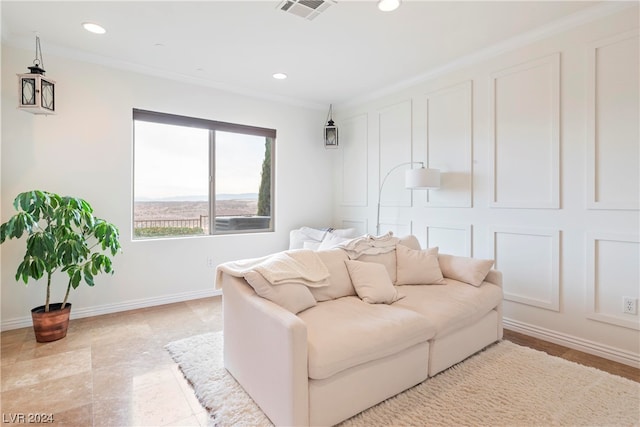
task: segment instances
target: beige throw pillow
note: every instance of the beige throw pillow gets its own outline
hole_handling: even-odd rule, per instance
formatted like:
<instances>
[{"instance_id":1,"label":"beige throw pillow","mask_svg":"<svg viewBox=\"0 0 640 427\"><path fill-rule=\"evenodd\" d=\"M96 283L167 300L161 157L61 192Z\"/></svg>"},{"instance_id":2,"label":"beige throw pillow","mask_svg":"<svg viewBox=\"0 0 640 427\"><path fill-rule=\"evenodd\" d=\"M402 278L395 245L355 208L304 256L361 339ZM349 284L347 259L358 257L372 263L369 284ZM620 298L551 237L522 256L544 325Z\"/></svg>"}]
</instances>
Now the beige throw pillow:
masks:
<instances>
[{"instance_id":1,"label":"beige throw pillow","mask_svg":"<svg viewBox=\"0 0 640 427\"><path fill-rule=\"evenodd\" d=\"M494 260L471 258L444 254L440 254L438 258L441 270L445 277L464 282L476 286L480 286L494 264Z\"/></svg>"},{"instance_id":2,"label":"beige throw pillow","mask_svg":"<svg viewBox=\"0 0 640 427\"><path fill-rule=\"evenodd\" d=\"M251 270L245 273L244 278L255 291L258 295L275 303L295 314L308 308L315 306L317 302L307 286L295 283L289 283L274 285L269 282L258 272Z\"/></svg>"},{"instance_id":3,"label":"beige throw pillow","mask_svg":"<svg viewBox=\"0 0 640 427\"><path fill-rule=\"evenodd\" d=\"M418 285L441 284L446 284L438 260L438 247L422 250L414 250L402 245L397 245L396 251L397 259L397 285Z\"/></svg>"},{"instance_id":4,"label":"beige throw pillow","mask_svg":"<svg viewBox=\"0 0 640 427\"><path fill-rule=\"evenodd\" d=\"M339 248L333 248L333 249L318 251L317 254L326 267L331 276L328 278L329 286L324 287L310 288L311 293L318 302L335 299L346 296L353 296L357 295L354 288L344 261L348 259L347 253Z\"/></svg>"},{"instance_id":5,"label":"beige throw pillow","mask_svg":"<svg viewBox=\"0 0 640 427\"><path fill-rule=\"evenodd\" d=\"M389 277L385 268L382 264L352 260L346 260L345 262L355 289L359 297L364 301L368 303L381 303L390 304L401 298Z\"/></svg>"}]
</instances>

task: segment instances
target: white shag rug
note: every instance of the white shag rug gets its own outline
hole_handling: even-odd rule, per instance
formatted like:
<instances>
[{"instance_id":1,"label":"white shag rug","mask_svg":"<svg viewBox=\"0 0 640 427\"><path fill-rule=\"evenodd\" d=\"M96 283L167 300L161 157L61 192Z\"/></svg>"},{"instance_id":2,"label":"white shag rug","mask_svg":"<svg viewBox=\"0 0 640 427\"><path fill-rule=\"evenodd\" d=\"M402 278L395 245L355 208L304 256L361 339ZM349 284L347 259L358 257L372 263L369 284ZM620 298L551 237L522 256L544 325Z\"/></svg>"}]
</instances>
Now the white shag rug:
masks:
<instances>
[{"instance_id":1,"label":"white shag rug","mask_svg":"<svg viewBox=\"0 0 640 427\"><path fill-rule=\"evenodd\" d=\"M503 340L432 378L343 422L341 426L550 426L627 426L640 425L640 383L568 361ZM211 426L271 426L271 422L223 366L222 359L223 338L221 332L199 335L170 343L166 347L192 386L200 402L209 410Z\"/></svg>"}]
</instances>

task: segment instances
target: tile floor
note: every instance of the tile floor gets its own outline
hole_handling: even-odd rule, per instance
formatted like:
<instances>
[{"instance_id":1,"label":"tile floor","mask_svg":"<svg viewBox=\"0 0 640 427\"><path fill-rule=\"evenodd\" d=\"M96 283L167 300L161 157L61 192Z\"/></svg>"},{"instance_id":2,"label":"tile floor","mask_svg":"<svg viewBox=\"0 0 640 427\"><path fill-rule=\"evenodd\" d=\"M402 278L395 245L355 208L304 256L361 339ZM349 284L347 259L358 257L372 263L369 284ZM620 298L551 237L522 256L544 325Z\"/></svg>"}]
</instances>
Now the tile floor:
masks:
<instances>
[{"instance_id":1,"label":"tile floor","mask_svg":"<svg viewBox=\"0 0 640 427\"><path fill-rule=\"evenodd\" d=\"M190 387L163 346L169 342L194 335L222 329L221 297L215 297L126 312L72 320L66 338L45 345L35 342L31 327L1 333L1 387L0 402L3 426L11 424L12 415L17 425L24 425L16 416L34 414L53 414L54 425L93 426L206 426L207 414L195 397Z\"/></svg>"},{"instance_id":2,"label":"tile floor","mask_svg":"<svg viewBox=\"0 0 640 427\"><path fill-rule=\"evenodd\" d=\"M34 414L53 414L54 425L89 426L206 426L207 414L194 396L193 392L164 347L169 342L190 336L222 329L222 305L220 297L209 298L71 321L67 337L59 341L45 344L36 344L31 327L3 332L0 336L1 376L0 411L3 418L1 426L24 425L16 416ZM579 352L507 331L505 337L517 343L540 349L553 354L616 373L640 381L640 370L591 356Z\"/></svg>"}]
</instances>

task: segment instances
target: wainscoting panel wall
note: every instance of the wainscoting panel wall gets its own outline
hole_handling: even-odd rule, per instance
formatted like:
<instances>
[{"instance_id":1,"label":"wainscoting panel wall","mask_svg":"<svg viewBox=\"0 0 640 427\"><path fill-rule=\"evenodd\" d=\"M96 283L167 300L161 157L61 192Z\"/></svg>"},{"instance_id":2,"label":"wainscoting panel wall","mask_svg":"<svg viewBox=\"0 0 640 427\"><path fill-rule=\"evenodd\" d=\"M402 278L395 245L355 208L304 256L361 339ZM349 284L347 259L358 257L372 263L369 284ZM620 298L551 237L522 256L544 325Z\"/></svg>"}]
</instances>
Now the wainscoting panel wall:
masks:
<instances>
[{"instance_id":1,"label":"wainscoting panel wall","mask_svg":"<svg viewBox=\"0 0 640 427\"><path fill-rule=\"evenodd\" d=\"M495 268L502 271L504 276L508 278L504 285L504 298L503 299L559 312L560 284L560 232L556 230L492 227L493 236Z\"/></svg>"},{"instance_id":2,"label":"wainscoting panel wall","mask_svg":"<svg viewBox=\"0 0 640 427\"><path fill-rule=\"evenodd\" d=\"M407 100L381 109L378 114L379 125L380 175L378 186L390 170L399 164L411 161L412 155L412 100ZM411 192L405 189L404 182L404 171L411 166L406 166L393 171L386 180L381 196L381 206L411 206Z\"/></svg>"},{"instance_id":3,"label":"wainscoting panel wall","mask_svg":"<svg viewBox=\"0 0 640 427\"><path fill-rule=\"evenodd\" d=\"M365 113L342 121L339 129L340 135L340 143L342 155L342 170L341 183L340 187L342 191L342 205L347 206L367 206L368 182L368 144L368 117Z\"/></svg>"},{"instance_id":4,"label":"wainscoting panel wall","mask_svg":"<svg viewBox=\"0 0 640 427\"><path fill-rule=\"evenodd\" d=\"M396 221L389 219L385 219L381 217L380 222L380 235L384 234L388 232L392 232L394 236L400 237L408 235L413 233L412 225L412 221Z\"/></svg>"},{"instance_id":5,"label":"wainscoting panel wall","mask_svg":"<svg viewBox=\"0 0 640 427\"><path fill-rule=\"evenodd\" d=\"M446 191L431 191L425 192L426 196L420 196L422 200L427 200L426 206L451 207L472 207L472 82L468 81L457 85L433 92L427 95L427 133L426 150L429 167L440 169L441 173L441 184Z\"/></svg>"},{"instance_id":6,"label":"wainscoting panel wall","mask_svg":"<svg viewBox=\"0 0 640 427\"><path fill-rule=\"evenodd\" d=\"M637 120L640 115L639 101L640 49L637 30L594 42L589 46L588 111L587 131L588 139L588 199L587 206L592 209L640 209L640 131Z\"/></svg>"},{"instance_id":7,"label":"wainscoting panel wall","mask_svg":"<svg viewBox=\"0 0 640 427\"><path fill-rule=\"evenodd\" d=\"M430 224L424 231L426 247L439 247L439 253L470 257L472 254L472 225L440 225Z\"/></svg>"},{"instance_id":8,"label":"wainscoting panel wall","mask_svg":"<svg viewBox=\"0 0 640 427\"><path fill-rule=\"evenodd\" d=\"M503 316L507 327L569 347L640 367L640 317L623 311L623 297L639 298L640 227L639 212L640 187L639 26L640 4L631 2L596 2L585 15L573 16L559 27L556 22L490 48L483 56L477 52L408 82L400 83L375 99L368 98L337 107L341 117L368 116L368 206L343 206L339 187L335 189L334 220L368 218L368 233L375 233L376 203L379 181L390 168L402 162L423 161L442 170L442 185L438 190L412 191L404 189L402 169L396 170L384 189L380 232L392 231L399 236L413 231L423 247L439 246L441 252L494 260L503 274L504 293ZM348 163L337 161L334 180L337 184Z\"/></svg>"},{"instance_id":9,"label":"wainscoting panel wall","mask_svg":"<svg viewBox=\"0 0 640 427\"><path fill-rule=\"evenodd\" d=\"M636 300L636 307L640 294L639 290L640 274L638 262L640 258L640 241L638 237L611 233L589 232L587 236L587 258L586 263L588 318L633 329L640 330L640 319L637 310L635 314L623 312L623 306L624 296Z\"/></svg>"},{"instance_id":10,"label":"wainscoting panel wall","mask_svg":"<svg viewBox=\"0 0 640 427\"><path fill-rule=\"evenodd\" d=\"M551 55L498 71L492 75L491 106L491 156L493 177L491 206L506 208L559 208L560 204L559 156L560 152L560 54L556 53Z\"/></svg>"},{"instance_id":11,"label":"wainscoting panel wall","mask_svg":"<svg viewBox=\"0 0 640 427\"><path fill-rule=\"evenodd\" d=\"M367 233L368 225L367 227L368 221L367 219L343 219L341 222L341 228L354 228L356 231L356 235L363 235Z\"/></svg>"}]
</instances>

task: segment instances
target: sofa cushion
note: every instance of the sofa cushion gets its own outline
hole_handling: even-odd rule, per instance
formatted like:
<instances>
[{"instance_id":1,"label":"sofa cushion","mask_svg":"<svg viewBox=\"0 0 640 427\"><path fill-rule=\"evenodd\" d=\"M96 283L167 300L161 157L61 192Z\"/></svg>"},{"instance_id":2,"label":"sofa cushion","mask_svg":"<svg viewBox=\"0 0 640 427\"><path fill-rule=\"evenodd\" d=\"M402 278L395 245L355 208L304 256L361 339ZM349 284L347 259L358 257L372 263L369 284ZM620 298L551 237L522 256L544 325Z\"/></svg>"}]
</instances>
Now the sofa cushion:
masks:
<instances>
[{"instance_id":1,"label":"sofa cushion","mask_svg":"<svg viewBox=\"0 0 640 427\"><path fill-rule=\"evenodd\" d=\"M494 263L494 260L471 258L444 254L440 254L438 258L442 272L444 277L453 279L477 286L479 286L484 280Z\"/></svg>"},{"instance_id":2,"label":"sofa cushion","mask_svg":"<svg viewBox=\"0 0 640 427\"><path fill-rule=\"evenodd\" d=\"M330 275L328 279L329 285L325 287L313 288L309 289L317 302L330 300L346 296L355 296L356 292L351 280L346 266L344 261L349 259L347 253L341 249L336 248L326 250L318 251L317 254L328 270Z\"/></svg>"},{"instance_id":3,"label":"sofa cushion","mask_svg":"<svg viewBox=\"0 0 640 427\"><path fill-rule=\"evenodd\" d=\"M396 284L397 280L397 263L396 250L382 254L368 255L362 255L358 257L359 261L378 263L384 265L393 284ZM408 235L400 238L396 246L398 245L402 245L411 249L418 250L422 249L417 239L414 235Z\"/></svg>"},{"instance_id":4,"label":"sofa cushion","mask_svg":"<svg viewBox=\"0 0 640 427\"><path fill-rule=\"evenodd\" d=\"M417 250L411 249L402 245L398 245L396 249L397 265L397 285L416 285L445 284L444 278L438 262L438 247L422 250Z\"/></svg>"},{"instance_id":5,"label":"sofa cushion","mask_svg":"<svg viewBox=\"0 0 640 427\"><path fill-rule=\"evenodd\" d=\"M316 301L308 287L302 284L292 283L277 285L273 285L269 282L257 271L252 270L245 273L244 278L255 291L258 295L271 301L290 311L295 314L308 308L316 305Z\"/></svg>"},{"instance_id":6,"label":"sofa cushion","mask_svg":"<svg viewBox=\"0 0 640 427\"><path fill-rule=\"evenodd\" d=\"M308 367L309 377L315 379L324 379L349 368L394 354L422 342L429 340L434 334L434 327L422 316L414 311L384 304L368 304L353 296L323 302L297 315L305 322L307 328L308 350Z\"/></svg>"},{"instance_id":7,"label":"sofa cushion","mask_svg":"<svg viewBox=\"0 0 640 427\"><path fill-rule=\"evenodd\" d=\"M458 281L446 278L446 285L438 286L398 286L399 292L406 296L391 306L413 310L423 315L435 326L436 338L445 335L474 323L500 304L503 298L502 289L498 286L485 281L477 287Z\"/></svg>"},{"instance_id":8,"label":"sofa cushion","mask_svg":"<svg viewBox=\"0 0 640 427\"><path fill-rule=\"evenodd\" d=\"M391 304L401 298L389 277L384 266L380 264L353 260L346 260L345 262L354 287L359 297L365 302L374 304L379 303Z\"/></svg>"}]
</instances>

